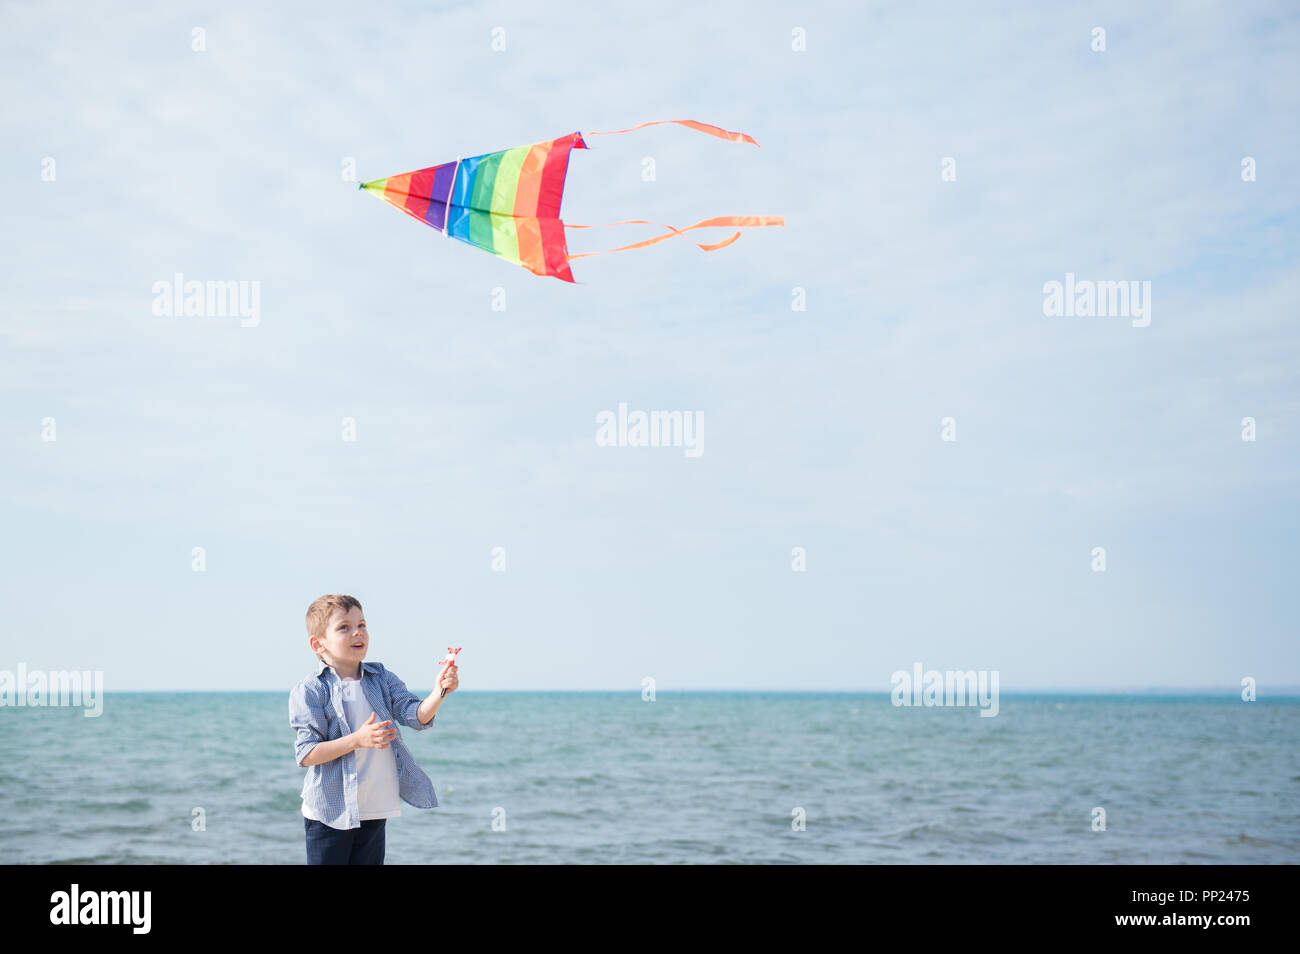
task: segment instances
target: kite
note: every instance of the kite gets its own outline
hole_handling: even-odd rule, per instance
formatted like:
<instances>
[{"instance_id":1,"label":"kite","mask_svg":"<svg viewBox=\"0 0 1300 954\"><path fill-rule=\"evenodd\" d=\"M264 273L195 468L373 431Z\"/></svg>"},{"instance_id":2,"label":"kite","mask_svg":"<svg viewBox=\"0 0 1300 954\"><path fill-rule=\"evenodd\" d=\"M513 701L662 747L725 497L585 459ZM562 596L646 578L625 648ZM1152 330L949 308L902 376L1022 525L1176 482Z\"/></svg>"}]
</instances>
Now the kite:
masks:
<instances>
[{"instance_id":1,"label":"kite","mask_svg":"<svg viewBox=\"0 0 1300 954\"><path fill-rule=\"evenodd\" d=\"M567 224L559 216L571 150L589 148L579 131L560 138L467 158L360 184L358 188L369 192L446 235L518 264L536 274L575 283L569 263L578 258L645 247L695 229L784 226L783 216L727 216L710 218L681 229L636 218L606 225L649 224L668 229L668 234L606 251L569 254L565 229L604 227ZM759 145L750 136L689 120L646 122L629 129L590 133L586 135L614 135L671 122L729 141ZM739 230L728 238L713 244L694 243L705 252L729 246L741 236Z\"/></svg>"}]
</instances>

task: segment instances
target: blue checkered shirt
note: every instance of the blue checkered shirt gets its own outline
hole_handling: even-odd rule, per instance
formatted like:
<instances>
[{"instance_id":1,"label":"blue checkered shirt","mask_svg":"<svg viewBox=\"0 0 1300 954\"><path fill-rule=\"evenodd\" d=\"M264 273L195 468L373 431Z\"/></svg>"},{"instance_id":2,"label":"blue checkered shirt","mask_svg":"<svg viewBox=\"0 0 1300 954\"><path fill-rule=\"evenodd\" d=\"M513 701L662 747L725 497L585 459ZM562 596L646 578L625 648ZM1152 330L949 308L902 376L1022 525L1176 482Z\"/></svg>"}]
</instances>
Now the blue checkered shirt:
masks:
<instances>
[{"instance_id":1,"label":"blue checkered shirt","mask_svg":"<svg viewBox=\"0 0 1300 954\"><path fill-rule=\"evenodd\" d=\"M390 744L395 758L401 799L417 808L435 808L438 804L432 781L418 766L402 740L399 723L418 730L429 728L434 723L420 724L417 712L422 699L408 690L402 681L380 663L363 662L360 684L366 699L376 716L376 724L391 719L397 734ZM322 661L314 672L302 680L289 694L290 725L296 733L294 749L298 765L319 742L338 739L355 730L347 724L341 691L341 679L332 667ZM327 762L308 766L301 796L308 815L336 829L360 828L355 752L351 752Z\"/></svg>"}]
</instances>

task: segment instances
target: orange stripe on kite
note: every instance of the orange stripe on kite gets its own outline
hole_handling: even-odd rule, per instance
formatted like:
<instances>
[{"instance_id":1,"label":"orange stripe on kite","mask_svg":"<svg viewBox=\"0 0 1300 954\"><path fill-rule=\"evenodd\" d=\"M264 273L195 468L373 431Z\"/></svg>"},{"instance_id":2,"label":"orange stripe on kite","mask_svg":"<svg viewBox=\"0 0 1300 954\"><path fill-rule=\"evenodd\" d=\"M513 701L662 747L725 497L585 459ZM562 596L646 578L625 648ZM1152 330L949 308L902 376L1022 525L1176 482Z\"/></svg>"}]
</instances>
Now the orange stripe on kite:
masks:
<instances>
[{"instance_id":1,"label":"orange stripe on kite","mask_svg":"<svg viewBox=\"0 0 1300 954\"><path fill-rule=\"evenodd\" d=\"M532 145L520 168L518 184L513 215L521 217L538 217L540 188L547 155L550 149L550 143L539 143Z\"/></svg>"},{"instance_id":2,"label":"orange stripe on kite","mask_svg":"<svg viewBox=\"0 0 1300 954\"><path fill-rule=\"evenodd\" d=\"M518 253L522 264L535 274L546 275L545 255L539 219L527 217L518 217L514 220L516 225Z\"/></svg>"}]
</instances>

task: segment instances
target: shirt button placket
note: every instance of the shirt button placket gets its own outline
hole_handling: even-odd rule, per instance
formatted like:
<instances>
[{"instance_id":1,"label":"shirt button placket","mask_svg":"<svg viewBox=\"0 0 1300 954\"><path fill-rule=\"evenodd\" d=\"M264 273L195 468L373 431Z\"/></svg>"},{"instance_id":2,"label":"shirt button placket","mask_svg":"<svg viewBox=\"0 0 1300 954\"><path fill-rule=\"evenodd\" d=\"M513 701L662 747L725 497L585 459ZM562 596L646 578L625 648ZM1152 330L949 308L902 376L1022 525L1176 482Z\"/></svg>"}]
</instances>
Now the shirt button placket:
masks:
<instances>
[{"instance_id":1,"label":"shirt button placket","mask_svg":"<svg viewBox=\"0 0 1300 954\"><path fill-rule=\"evenodd\" d=\"M356 776L355 771L345 772L344 786L345 790L345 804L350 824L358 824L359 809L354 809L356 802L355 782ZM347 726L346 711L343 706L342 693L342 682L336 679L331 685L331 696L334 702L335 712L339 714L341 721ZM355 766L355 753L348 753L344 759Z\"/></svg>"}]
</instances>

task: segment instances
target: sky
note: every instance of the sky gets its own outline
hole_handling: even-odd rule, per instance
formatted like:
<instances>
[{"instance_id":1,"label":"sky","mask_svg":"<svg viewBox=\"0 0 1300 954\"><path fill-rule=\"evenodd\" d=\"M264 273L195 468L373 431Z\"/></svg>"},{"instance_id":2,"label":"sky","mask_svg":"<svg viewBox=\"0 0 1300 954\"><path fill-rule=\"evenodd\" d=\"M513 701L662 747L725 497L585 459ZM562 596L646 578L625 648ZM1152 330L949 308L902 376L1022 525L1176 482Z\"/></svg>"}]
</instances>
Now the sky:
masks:
<instances>
[{"instance_id":1,"label":"sky","mask_svg":"<svg viewBox=\"0 0 1300 954\"><path fill-rule=\"evenodd\" d=\"M446 646L461 646L461 689L505 689L733 689L889 691L895 670L998 670L1002 690L1237 686L1249 676L1260 691L1300 684L1294 579L1297 571L1300 15L1289 3L669 4L9 3L0 4L0 170L6 183L0 316L0 594L0 669L102 670L105 690L287 690L312 668L303 615L317 595L346 592L362 600L376 659L414 686L431 687ZM570 160L562 213L571 225L641 218L680 227L716 215L783 215L785 227L748 230L730 247L706 253L685 239L574 262L577 285L546 278L434 232L357 189L356 183L532 142L680 118L749 133L758 149L669 124L589 140ZM598 445L597 415L675 409L701 423L699 449ZM156 287L176 277L257 287L257 314L157 315ZM1146 315L1045 315L1046 285L1069 280L1137 282ZM663 232L637 225L571 232L570 252L603 250Z\"/></svg>"}]
</instances>

